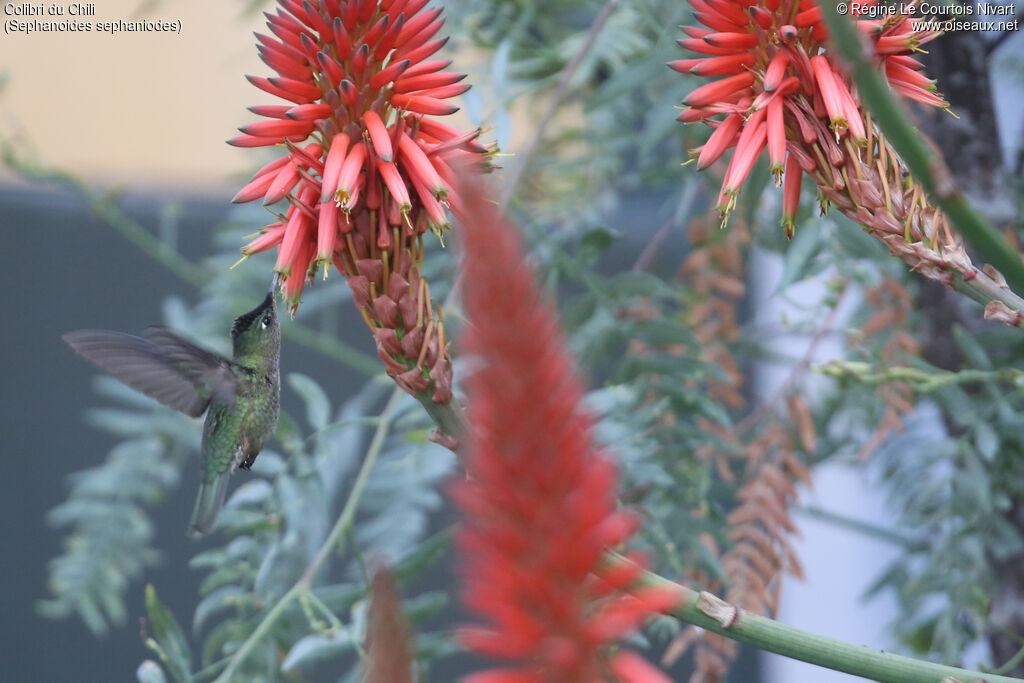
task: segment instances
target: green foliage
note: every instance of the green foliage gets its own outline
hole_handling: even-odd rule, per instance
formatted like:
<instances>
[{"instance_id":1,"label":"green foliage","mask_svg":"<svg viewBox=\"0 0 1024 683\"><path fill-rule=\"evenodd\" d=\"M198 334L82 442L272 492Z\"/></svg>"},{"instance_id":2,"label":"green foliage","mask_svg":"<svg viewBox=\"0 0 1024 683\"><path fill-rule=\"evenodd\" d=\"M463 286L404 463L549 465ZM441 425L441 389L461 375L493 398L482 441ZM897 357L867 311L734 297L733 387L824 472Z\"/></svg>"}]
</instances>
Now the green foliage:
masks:
<instances>
[{"instance_id":1,"label":"green foliage","mask_svg":"<svg viewBox=\"0 0 1024 683\"><path fill-rule=\"evenodd\" d=\"M913 541L905 554L881 575L874 589L895 589L906 617L899 622L898 631L915 651L938 654L943 660L958 662L966 646L989 632L993 595L998 595L1000 567L1007 567L1024 555L1024 539L1013 521L1013 510L1024 495L1024 399L1019 382L1010 383L992 378L971 381L971 371L990 371L994 365L985 344L991 338L971 336L959 327L954 337L966 360L963 383L950 383L930 391L905 432L892 438L879 454L885 480L902 527ZM931 374L942 373L930 367Z\"/></svg>"},{"instance_id":2,"label":"green foliage","mask_svg":"<svg viewBox=\"0 0 1024 683\"><path fill-rule=\"evenodd\" d=\"M125 408L90 411L90 421L122 439L111 451L104 463L72 475L69 499L51 512L47 520L56 527L69 527L73 529L64 542L64 554L51 562L48 584L53 597L40 603L39 608L44 615L58 619L76 613L95 635L105 635L110 624L123 625L126 619L124 595L129 583L157 561L159 554L151 545L154 531L146 509L159 502L178 485L180 465L198 446L198 432L192 420L176 412L162 408L110 379L104 378L98 383L105 394L125 404Z\"/></svg>"},{"instance_id":3,"label":"green foliage","mask_svg":"<svg viewBox=\"0 0 1024 683\"><path fill-rule=\"evenodd\" d=\"M701 144L707 132L677 124L671 115L691 83L665 66L665 62L679 58L676 29L688 16L689 8L684 2L638 0L618 3L595 32L595 21L609 3L573 0L537 3L513 0L459 0L445 5L477 44L495 52L484 86L498 112L499 136L509 136L500 112L517 100L537 113L529 119L533 124L556 95L561 103L531 159L519 195L529 197L531 217L543 217L560 225L581 225L618 200L626 192L678 182L678 164L685 159L686 149ZM574 68L563 88L560 84L570 66Z\"/></svg>"}]
</instances>

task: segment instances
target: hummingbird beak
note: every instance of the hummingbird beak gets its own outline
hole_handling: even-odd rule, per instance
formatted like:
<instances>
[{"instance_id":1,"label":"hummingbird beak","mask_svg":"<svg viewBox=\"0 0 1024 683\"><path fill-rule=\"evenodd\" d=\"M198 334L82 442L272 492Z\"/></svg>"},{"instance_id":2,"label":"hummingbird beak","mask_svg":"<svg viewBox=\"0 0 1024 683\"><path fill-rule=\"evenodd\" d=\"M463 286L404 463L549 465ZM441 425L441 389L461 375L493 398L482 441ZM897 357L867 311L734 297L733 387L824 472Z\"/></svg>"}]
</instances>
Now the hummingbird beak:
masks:
<instances>
[{"instance_id":1,"label":"hummingbird beak","mask_svg":"<svg viewBox=\"0 0 1024 683\"><path fill-rule=\"evenodd\" d=\"M273 278L269 290L269 294L273 295L279 283L281 277L280 273L275 273Z\"/></svg>"}]
</instances>

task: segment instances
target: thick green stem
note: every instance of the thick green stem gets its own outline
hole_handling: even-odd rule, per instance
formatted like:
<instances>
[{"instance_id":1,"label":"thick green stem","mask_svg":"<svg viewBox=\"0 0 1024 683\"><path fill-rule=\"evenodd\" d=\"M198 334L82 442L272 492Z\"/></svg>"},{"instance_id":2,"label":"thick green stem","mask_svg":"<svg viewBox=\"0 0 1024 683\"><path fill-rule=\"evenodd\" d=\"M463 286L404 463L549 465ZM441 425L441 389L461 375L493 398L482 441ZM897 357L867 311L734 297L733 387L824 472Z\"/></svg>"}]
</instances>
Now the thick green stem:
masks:
<instances>
[{"instance_id":1,"label":"thick green stem","mask_svg":"<svg viewBox=\"0 0 1024 683\"><path fill-rule=\"evenodd\" d=\"M646 571L639 582L643 586L678 590L682 598L680 605L670 613L681 620L737 641L791 658L861 677L886 683L942 683L983 681L987 683L1023 683L1020 679L967 670L909 658L845 642L785 625L768 618L753 614L729 604L708 593L695 591ZM616 564L628 562L624 557L610 553L606 560Z\"/></svg>"},{"instance_id":2,"label":"thick green stem","mask_svg":"<svg viewBox=\"0 0 1024 683\"><path fill-rule=\"evenodd\" d=\"M256 646L267 634L280 617L297 598L311 591L313 579L334 550L342 550L345 534L352 526L362 495L391 426L391 415L401 396L402 391L395 389L381 414L372 440L364 460L341 513L338 519L300 579L282 596L233 655L227 667L213 683L230 683L236 671L244 662Z\"/></svg>"},{"instance_id":3,"label":"thick green stem","mask_svg":"<svg viewBox=\"0 0 1024 683\"><path fill-rule=\"evenodd\" d=\"M838 14L835 3L823 2L819 4L823 11L836 51L849 65L860 96L870 111L874 120L915 178L955 225L960 233L981 259L999 270L1015 292L1024 292L1024 265L1019 254L1005 241L995 227L976 211L956 187L944 163L926 145L921 135L908 121L872 59L867 56L858 31L846 17ZM953 287L977 299L977 293L959 281ZM1023 310L1002 301L1015 310ZM1014 296L1015 301L1021 301L1020 297Z\"/></svg>"}]
</instances>

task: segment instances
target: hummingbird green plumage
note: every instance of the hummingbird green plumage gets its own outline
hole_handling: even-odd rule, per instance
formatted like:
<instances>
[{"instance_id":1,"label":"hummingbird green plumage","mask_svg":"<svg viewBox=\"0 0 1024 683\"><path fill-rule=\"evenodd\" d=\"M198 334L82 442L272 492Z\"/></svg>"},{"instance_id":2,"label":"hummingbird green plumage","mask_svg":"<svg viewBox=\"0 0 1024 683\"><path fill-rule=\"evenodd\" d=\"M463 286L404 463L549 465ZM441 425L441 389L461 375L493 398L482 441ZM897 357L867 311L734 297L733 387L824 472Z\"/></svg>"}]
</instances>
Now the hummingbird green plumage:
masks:
<instances>
[{"instance_id":1,"label":"hummingbird green plumage","mask_svg":"<svg viewBox=\"0 0 1024 683\"><path fill-rule=\"evenodd\" d=\"M236 319L232 328L233 357L229 359L199 348L164 327L148 327L141 337L105 330L79 330L62 336L74 351L127 385L190 416L196 417L206 412L201 449L201 484L189 526L190 534L204 534L210 531L223 504L231 475L239 468L249 469L275 429L279 413L279 359L281 335L273 287L260 305Z\"/></svg>"}]
</instances>

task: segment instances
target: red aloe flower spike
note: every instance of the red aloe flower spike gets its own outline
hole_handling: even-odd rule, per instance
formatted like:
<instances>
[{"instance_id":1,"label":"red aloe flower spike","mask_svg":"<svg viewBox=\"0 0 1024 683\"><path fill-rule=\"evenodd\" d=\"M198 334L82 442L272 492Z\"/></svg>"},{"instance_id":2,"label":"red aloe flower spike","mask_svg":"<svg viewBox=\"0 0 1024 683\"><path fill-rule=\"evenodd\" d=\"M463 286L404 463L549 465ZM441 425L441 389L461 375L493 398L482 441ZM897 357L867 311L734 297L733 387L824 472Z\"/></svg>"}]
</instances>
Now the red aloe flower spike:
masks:
<instances>
[{"instance_id":1,"label":"red aloe flower spike","mask_svg":"<svg viewBox=\"0 0 1024 683\"><path fill-rule=\"evenodd\" d=\"M480 358L480 369L469 378L471 439L467 462L471 477L454 483L452 496L465 515L460 537L464 604L486 624L461 628L457 637L477 654L507 660L512 667L474 674L462 682L589 683L601 680L608 669L632 681L659 681L631 656L610 652L608 647L655 611L678 604L679 593L638 593L631 595L596 587L617 577L603 566L600 553L607 545L621 542L636 525L615 507L616 468L592 445L591 422L582 409L583 392L574 375L552 309L543 300L529 270L513 226L504 220L479 188L460 184L454 194L465 200L463 278L475 285L465 290L465 309L472 324L466 335L466 349Z\"/></svg>"},{"instance_id":2,"label":"red aloe flower spike","mask_svg":"<svg viewBox=\"0 0 1024 683\"><path fill-rule=\"evenodd\" d=\"M708 58L681 60L669 64L676 71L725 75L733 58L751 78L740 82L741 72L695 89L683 102L690 107L677 117L681 122L704 122L716 131L700 151L701 167L715 159L737 134L731 130L737 115L745 117L717 202L725 220L735 203L736 193L765 145L777 180L784 174L784 225L789 235L794 228L802 171L811 174L824 207L834 206L859 223L914 269L949 285L957 275L970 280L978 276L958 237L949 229L946 219L929 201L882 136L877 135L846 75L834 61L819 0L695 0L696 19L708 28L684 27L680 45ZM879 20L863 20L866 10L879 6L877 0L869 0L853 15L863 41L893 90L912 99L948 110L946 104L911 53L940 34L908 15L892 15ZM754 58L748 65L742 55Z\"/></svg>"},{"instance_id":3,"label":"red aloe flower spike","mask_svg":"<svg viewBox=\"0 0 1024 683\"><path fill-rule=\"evenodd\" d=\"M385 369L408 391L427 391L435 401L447 401L451 394L451 365L442 324L425 297L426 287L420 276L424 230L448 228L446 205L437 201L450 191L448 163L467 156L474 168L486 170L490 151L474 140L480 133L426 124L424 115L448 114L458 109L446 100L463 92L462 75L443 73L450 60L427 59L447 42L435 35L443 24L439 10L425 9L426 0L277 0L278 11L266 14L273 37L257 35L260 57L277 73L270 78L248 77L259 89L292 103L253 107L252 111L265 119L246 126L230 144L246 147L285 144L286 156L266 166L237 194L235 200L289 201L288 209L275 229L262 232L242 255L278 246L275 270L286 276L283 286L293 312L309 276L319 264L333 264L345 275L354 293L367 291L354 299L376 338L402 340ZM410 320L387 313L401 307L402 294L380 294L390 281L410 283L418 293L419 313ZM396 93L397 81L420 76L420 81L405 80L407 92ZM425 150L437 151L436 158L428 158ZM296 143L313 139L300 149Z\"/></svg>"},{"instance_id":4,"label":"red aloe flower spike","mask_svg":"<svg viewBox=\"0 0 1024 683\"><path fill-rule=\"evenodd\" d=\"M672 683L671 679L640 656L632 651L622 650L613 657L611 666L612 671L621 683Z\"/></svg>"}]
</instances>

